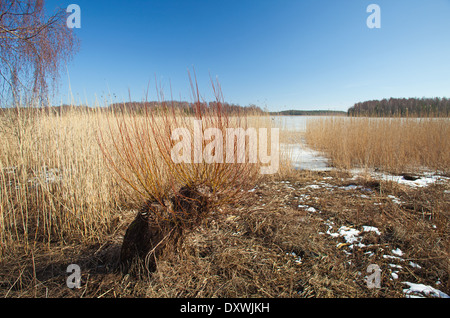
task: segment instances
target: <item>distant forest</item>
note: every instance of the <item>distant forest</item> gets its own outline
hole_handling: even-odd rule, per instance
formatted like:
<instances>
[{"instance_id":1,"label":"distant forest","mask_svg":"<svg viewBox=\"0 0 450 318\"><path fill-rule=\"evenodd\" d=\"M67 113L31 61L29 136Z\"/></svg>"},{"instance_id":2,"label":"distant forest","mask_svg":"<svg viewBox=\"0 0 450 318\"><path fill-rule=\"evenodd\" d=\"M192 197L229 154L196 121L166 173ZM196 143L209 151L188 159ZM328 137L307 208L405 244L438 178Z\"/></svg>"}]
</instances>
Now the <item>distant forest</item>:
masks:
<instances>
[{"instance_id":1,"label":"distant forest","mask_svg":"<svg viewBox=\"0 0 450 318\"><path fill-rule=\"evenodd\" d=\"M305 110L285 110L287 111L274 112L270 112L270 115L281 116L313 116L318 115L316 116L323 115L335 116L340 115L346 115L346 112L344 111L321 110L309 110L311 111Z\"/></svg>"},{"instance_id":2,"label":"distant forest","mask_svg":"<svg viewBox=\"0 0 450 318\"><path fill-rule=\"evenodd\" d=\"M414 98L389 98L391 99L375 100L357 103L352 107L348 109L348 116L359 116L382 117L449 117L450 113L450 99L446 98L420 98L422 99Z\"/></svg>"},{"instance_id":3,"label":"distant forest","mask_svg":"<svg viewBox=\"0 0 450 318\"><path fill-rule=\"evenodd\" d=\"M60 106L47 106L36 108L31 108L21 107L21 109L31 112L38 112L59 114L63 114L69 111L88 111L96 109L101 111L124 110L140 114L144 113L146 109L150 109L153 111L161 110L165 107L174 108L178 111L187 115L191 115L194 111L192 107L192 103L176 101L166 101L164 102L154 101L148 102L136 102L114 103L105 107L93 108L83 105L75 105L73 106L65 104ZM221 103L222 110L223 112L231 115L236 114L261 114L266 113L259 107L254 105L244 106L226 103ZM215 107L217 102L201 102L200 106L202 110ZM11 107L9 108L0 108L0 113L11 112L16 111L16 108Z\"/></svg>"},{"instance_id":4,"label":"distant forest","mask_svg":"<svg viewBox=\"0 0 450 318\"><path fill-rule=\"evenodd\" d=\"M154 101L150 102L136 102L116 103L109 105L108 109L120 109L124 108L139 113L144 112L147 107L154 110L162 109L164 106L169 107L173 107L181 112L189 115L194 113L194 111L191 103L183 101L167 101L163 103L161 102ZM244 114L261 114L265 112L259 107L254 105L244 106L222 102L220 106L221 106L223 112L229 114L235 114L239 113ZM213 108L217 106L217 102L201 102L199 107L203 110L210 108Z\"/></svg>"},{"instance_id":5,"label":"distant forest","mask_svg":"<svg viewBox=\"0 0 450 318\"><path fill-rule=\"evenodd\" d=\"M450 117L450 98L391 98L390 99L374 100L357 103L347 111L323 110L288 110L276 112L269 112L255 105L243 106L225 102L221 103L222 111L227 114L255 115L266 114L274 116L344 116L393 117ZM179 112L188 115L193 115L192 103L184 101L166 101L164 102L154 101L149 102L135 102L113 103L105 107L101 107L97 110L105 111L118 110L124 109L131 112L140 113L145 112L146 108L156 111L161 110L164 106L173 107ZM80 105L73 106L69 105L63 105L59 106L50 106L35 108L22 108L28 112L40 112L62 114L68 111L89 111L95 109L88 106ZM216 102L203 102L199 105L204 110L216 106ZM17 111L15 108L0 108L0 113L11 112Z\"/></svg>"},{"instance_id":6,"label":"distant forest","mask_svg":"<svg viewBox=\"0 0 450 318\"><path fill-rule=\"evenodd\" d=\"M289 116L334 115L346 115L346 111L317 110L308 111L306 110L285 110L287 111L273 112L269 112L270 115L279 116ZM256 105L242 106L235 104L231 104L224 102L221 105L223 111L228 114L255 114L253 115L268 113ZM154 109L162 108L162 104L159 102L128 102L126 103L122 103L112 104L108 107L112 109L126 107L124 108L138 112L142 112L146 107L150 107ZM187 114L191 114L193 111L191 105L191 103L185 102L170 101L165 103L168 107L174 107L182 111ZM216 102L203 102L200 107L209 108L216 106Z\"/></svg>"}]
</instances>

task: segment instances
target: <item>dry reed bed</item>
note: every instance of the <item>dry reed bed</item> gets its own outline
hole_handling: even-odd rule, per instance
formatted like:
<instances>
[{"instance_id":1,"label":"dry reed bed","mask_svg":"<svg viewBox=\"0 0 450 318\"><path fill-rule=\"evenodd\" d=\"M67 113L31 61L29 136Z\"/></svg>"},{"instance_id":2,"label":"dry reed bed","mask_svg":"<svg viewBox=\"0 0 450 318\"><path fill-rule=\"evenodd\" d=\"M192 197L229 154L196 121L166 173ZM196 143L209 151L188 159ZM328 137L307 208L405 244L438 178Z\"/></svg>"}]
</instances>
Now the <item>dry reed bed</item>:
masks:
<instances>
[{"instance_id":1,"label":"dry reed bed","mask_svg":"<svg viewBox=\"0 0 450 318\"><path fill-rule=\"evenodd\" d=\"M19 246L29 252L35 241L54 242L97 242L114 229L113 225L121 210L140 205L147 197L134 194L132 187L122 181L111 167L102 152L106 150L111 161L118 164L116 170L133 185L137 184L138 167L141 163L134 161L135 167L127 166L120 157L123 149L132 155L135 149L145 155L144 151L156 145L148 118L141 114L122 114L118 116L98 109L88 109L70 111L64 114L34 113L22 109L18 115L13 112L4 112L0 118L0 220L0 257L7 251ZM143 168L153 172L159 172L153 178L154 186L162 189L169 186L168 170L163 159L155 155L151 158L154 162ZM248 125L252 127L270 127L270 118L262 116L248 118ZM148 144L141 144L141 150L134 142L139 140L139 134L145 132L149 134L146 140ZM157 117L153 128L163 128L164 121ZM119 126L128 123L128 135L120 131ZM193 120L181 118L180 125ZM146 131L132 131L135 127L148 129ZM237 124L236 118L230 118L233 126ZM153 175L147 173L143 177L147 178ZM121 143L123 137L130 138ZM127 146L128 141L128 149L119 148ZM103 148L99 147L99 141Z\"/></svg>"},{"instance_id":2,"label":"dry reed bed","mask_svg":"<svg viewBox=\"0 0 450 318\"><path fill-rule=\"evenodd\" d=\"M55 241L67 242L74 239L83 240L97 240L110 230L108 227L112 214L123 200L123 194L116 184L110 171L104 161L96 139L96 133L98 126L97 114L93 112L74 112L64 115L56 115L42 114L36 117L27 115L3 117L3 124L0 129L0 202L0 227L2 250L14 247L14 242L21 242L30 248L35 240L50 242Z\"/></svg>"},{"instance_id":3,"label":"dry reed bed","mask_svg":"<svg viewBox=\"0 0 450 318\"><path fill-rule=\"evenodd\" d=\"M449 294L448 249L450 227L449 184L441 184L415 189L389 182L366 179L355 180L343 172L297 172L290 170L288 162L281 164L281 173L260 180L254 189L246 193L242 200L214 211L198 230L190 232L178 253L167 252L158 262L158 270L150 277L122 276L117 270L118 256L125 229L135 215L135 208L143 201L127 196L123 185L119 186L103 157L96 138L98 129L108 130L106 113L88 112L15 118L2 117L0 152L0 204L1 250L0 295L10 297L282 297L403 297L404 280L430 284ZM365 234L362 239L368 247L349 252L348 246L337 247L339 240L326 234L332 221L334 227L345 226L360 228L364 225L377 227L382 235ZM444 137L449 124L425 122L426 130L415 129L414 136L431 132L433 142L442 145L442 153L428 157L422 153L421 164L437 162L435 168L447 168L448 142ZM355 130L344 132L340 122L336 120L330 124L341 137L333 139L336 144L346 135L345 151L354 143L357 149L374 149L381 141L355 120L354 125L372 137L364 139L366 144L352 140L361 135ZM398 247L405 253L405 260L420 263L421 269L404 266L399 272L401 279L392 279L392 261L382 256ZM67 264L78 263L82 269L82 289L72 290L65 286ZM366 267L374 263L382 267L382 289L368 289L364 280ZM374 164L371 155L364 152L355 159L347 151L336 155L333 162L351 166L355 164ZM382 162L392 169L404 169L409 163L396 157L392 162L383 157ZM331 150L333 143L326 143L325 137L334 138L322 121L318 139ZM252 119L252 127L268 127L270 120L265 117ZM362 187L349 191L339 188L353 183ZM379 133L388 130L393 135L395 126L383 126ZM281 140L297 137L288 132L280 136ZM395 196L404 203L396 204L388 195ZM425 144L428 136L420 136L420 145ZM385 150L397 149L392 145L386 145ZM394 136L398 146L404 142ZM361 191L365 188L373 189L369 193ZM370 258L364 253L374 252ZM407 131L401 130L406 139ZM326 183L334 187L321 186Z\"/></svg>"},{"instance_id":4,"label":"dry reed bed","mask_svg":"<svg viewBox=\"0 0 450 318\"><path fill-rule=\"evenodd\" d=\"M446 118L354 118L333 117L329 118L320 118L309 121L307 125L306 136L307 141L310 146L325 153L331 158L333 165L339 168L350 169L355 167L370 168L378 168L396 173L409 172L418 172L419 170L438 171L445 174L449 174L450 160L450 120Z\"/></svg>"}]
</instances>

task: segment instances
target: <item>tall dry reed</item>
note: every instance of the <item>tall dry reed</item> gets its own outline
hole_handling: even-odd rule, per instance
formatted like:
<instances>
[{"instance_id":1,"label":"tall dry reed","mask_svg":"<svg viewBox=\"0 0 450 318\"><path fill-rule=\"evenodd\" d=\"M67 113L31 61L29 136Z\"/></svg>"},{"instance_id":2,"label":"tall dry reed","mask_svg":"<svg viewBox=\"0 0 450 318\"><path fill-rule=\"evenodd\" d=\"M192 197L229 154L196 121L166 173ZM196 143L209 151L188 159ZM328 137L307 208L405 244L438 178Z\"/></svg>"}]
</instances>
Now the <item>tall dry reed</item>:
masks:
<instances>
[{"instance_id":1,"label":"tall dry reed","mask_svg":"<svg viewBox=\"0 0 450 318\"><path fill-rule=\"evenodd\" d=\"M22 108L14 111L3 112L0 116L0 230L1 252L18 244L28 249L37 241L52 242L67 242L73 240L97 240L108 231L111 217L122 195L105 163L97 143L98 117L94 110L76 110L68 111L62 115ZM100 114L104 119L106 114Z\"/></svg>"},{"instance_id":2,"label":"tall dry reed","mask_svg":"<svg viewBox=\"0 0 450 318\"><path fill-rule=\"evenodd\" d=\"M329 156L336 167L349 169L354 167L373 168L379 168L397 173L408 172L414 172L420 170L431 170L449 173L450 161L450 120L442 118L355 118L330 117L311 120L307 123L306 138L309 145L325 153Z\"/></svg>"}]
</instances>

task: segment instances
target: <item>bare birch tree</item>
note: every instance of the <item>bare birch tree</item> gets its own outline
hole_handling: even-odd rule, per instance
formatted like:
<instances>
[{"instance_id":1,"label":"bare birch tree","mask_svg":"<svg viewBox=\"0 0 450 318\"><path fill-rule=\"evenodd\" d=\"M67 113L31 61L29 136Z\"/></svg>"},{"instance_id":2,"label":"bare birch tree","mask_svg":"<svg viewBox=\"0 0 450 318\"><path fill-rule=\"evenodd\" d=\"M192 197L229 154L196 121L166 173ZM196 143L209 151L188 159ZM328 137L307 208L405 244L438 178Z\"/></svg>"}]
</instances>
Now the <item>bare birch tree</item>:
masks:
<instances>
[{"instance_id":1,"label":"bare birch tree","mask_svg":"<svg viewBox=\"0 0 450 318\"><path fill-rule=\"evenodd\" d=\"M58 9L51 15L47 17L43 0L0 0L0 106L4 106L24 95L28 96L39 97L45 100L50 90L54 90L57 86L61 67L70 60L73 55L78 49L78 41L75 36L73 30L67 27L66 22L67 14L64 9Z\"/></svg>"}]
</instances>

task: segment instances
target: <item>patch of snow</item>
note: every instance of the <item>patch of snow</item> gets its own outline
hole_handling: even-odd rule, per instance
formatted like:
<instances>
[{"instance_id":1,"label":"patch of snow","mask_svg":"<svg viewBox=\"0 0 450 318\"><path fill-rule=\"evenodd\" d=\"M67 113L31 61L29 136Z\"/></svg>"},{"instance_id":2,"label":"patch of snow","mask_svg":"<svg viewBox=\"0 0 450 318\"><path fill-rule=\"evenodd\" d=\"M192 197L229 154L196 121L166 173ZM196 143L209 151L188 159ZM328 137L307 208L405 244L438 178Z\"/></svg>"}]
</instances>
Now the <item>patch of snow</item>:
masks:
<instances>
[{"instance_id":1,"label":"patch of snow","mask_svg":"<svg viewBox=\"0 0 450 318\"><path fill-rule=\"evenodd\" d=\"M360 186L354 185L347 185L349 186L340 187L340 189L349 190L354 190L360 188Z\"/></svg>"},{"instance_id":2,"label":"patch of snow","mask_svg":"<svg viewBox=\"0 0 450 318\"><path fill-rule=\"evenodd\" d=\"M408 180L401 176L395 175L391 175L387 173L383 173L375 171L368 171L361 169L356 168L349 171L355 176L362 175L369 173L371 177L379 180L390 181L416 188L425 187L437 182L446 181L450 181L450 178L434 174L435 173L427 173L415 180Z\"/></svg>"},{"instance_id":3,"label":"patch of snow","mask_svg":"<svg viewBox=\"0 0 450 318\"><path fill-rule=\"evenodd\" d=\"M419 187L425 187L430 185L439 181L446 180L450 179L450 178L445 177L436 175L430 175L421 177L416 180L407 180L402 176L396 176L384 174L382 174L381 177L382 180L397 182L397 183L409 186L418 188Z\"/></svg>"},{"instance_id":4,"label":"patch of snow","mask_svg":"<svg viewBox=\"0 0 450 318\"><path fill-rule=\"evenodd\" d=\"M281 152L290 158L293 165L295 169L303 170L320 171L328 171L333 169L329 165L329 159L324 156L319 152L313 150L309 148L304 144L280 144L280 148Z\"/></svg>"},{"instance_id":5,"label":"patch of snow","mask_svg":"<svg viewBox=\"0 0 450 318\"><path fill-rule=\"evenodd\" d=\"M448 295L441 291L430 286L422 284L418 284L407 282L402 282L410 287L402 290L405 294L405 297L411 298L416 297L423 297L425 296L441 298L450 298Z\"/></svg>"},{"instance_id":6,"label":"patch of snow","mask_svg":"<svg viewBox=\"0 0 450 318\"><path fill-rule=\"evenodd\" d=\"M393 203L399 204L399 205L405 202L402 201L398 198L392 195L388 195L387 197L391 199Z\"/></svg>"},{"instance_id":7,"label":"patch of snow","mask_svg":"<svg viewBox=\"0 0 450 318\"><path fill-rule=\"evenodd\" d=\"M343 186L339 187L340 189L347 190L356 190L358 189L365 192L373 192L373 190L369 188L364 188L364 187L360 185L351 184L347 186Z\"/></svg>"},{"instance_id":8,"label":"patch of snow","mask_svg":"<svg viewBox=\"0 0 450 318\"><path fill-rule=\"evenodd\" d=\"M360 231L359 231L355 229L344 226L342 226L338 231L339 235L343 237L347 243L351 244L357 242L359 239L358 235L360 234Z\"/></svg>"},{"instance_id":9,"label":"patch of snow","mask_svg":"<svg viewBox=\"0 0 450 318\"><path fill-rule=\"evenodd\" d=\"M343 237L346 243L338 243L336 247L341 248L347 246L352 250L355 246L362 248L367 246L361 242L362 237L360 235L366 232L374 232L381 236L381 232L375 227L371 226L363 226L361 231L357 230L357 229L345 226L341 226L336 233L331 233L332 225L328 222L324 223L329 227L326 233L332 237ZM343 250L345 253L350 255L347 251ZM368 256L374 255L373 253Z\"/></svg>"},{"instance_id":10,"label":"patch of snow","mask_svg":"<svg viewBox=\"0 0 450 318\"><path fill-rule=\"evenodd\" d=\"M421 268L422 268L420 265L411 261L410 260L409 264L411 267L420 269Z\"/></svg>"},{"instance_id":11,"label":"patch of snow","mask_svg":"<svg viewBox=\"0 0 450 318\"><path fill-rule=\"evenodd\" d=\"M321 188L321 186L313 184L314 185L309 185L304 188L319 189Z\"/></svg>"},{"instance_id":12,"label":"patch of snow","mask_svg":"<svg viewBox=\"0 0 450 318\"><path fill-rule=\"evenodd\" d=\"M363 232L374 232L378 235L381 235L381 232L379 231L377 227L371 226L363 226Z\"/></svg>"},{"instance_id":13,"label":"patch of snow","mask_svg":"<svg viewBox=\"0 0 450 318\"><path fill-rule=\"evenodd\" d=\"M396 255L401 257L402 255L403 257L403 252L399 249L401 248L397 248L397 249L391 251L392 253Z\"/></svg>"},{"instance_id":14,"label":"patch of snow","mask_svg":"<svg viewBox=\"0 0 450 318\"><path fill-rule=\"evenodd\" d=\"M339 235L339 233L332 233L331 230L333 228L332 224L335 224L332 222L325 222L325 225L328 225L328 229L326 233L327 234L331 236L332 237L338 237Z\"/></svg>"},{"instance_id":15,"label":"patch of snow","mask_svg":"<svg viewBox=\"0 0 450 318\"><path fill-rule=\"evenodd\" d=\"M401 257L389 255L383 255L383 258L388 259L394 259L402 261L404 261Z\"/></svg>"},{"instance_id":16,"label":"patch of snow","mask_svg":"<svg viewBox=\"0 0 450 318\"><path fill-rule=\"evenodd\" d=\"M318 182L322 187L331 188L337 187L336 186L326 182L321 181L319 182Z\"/></svg>"}]
</instances>

